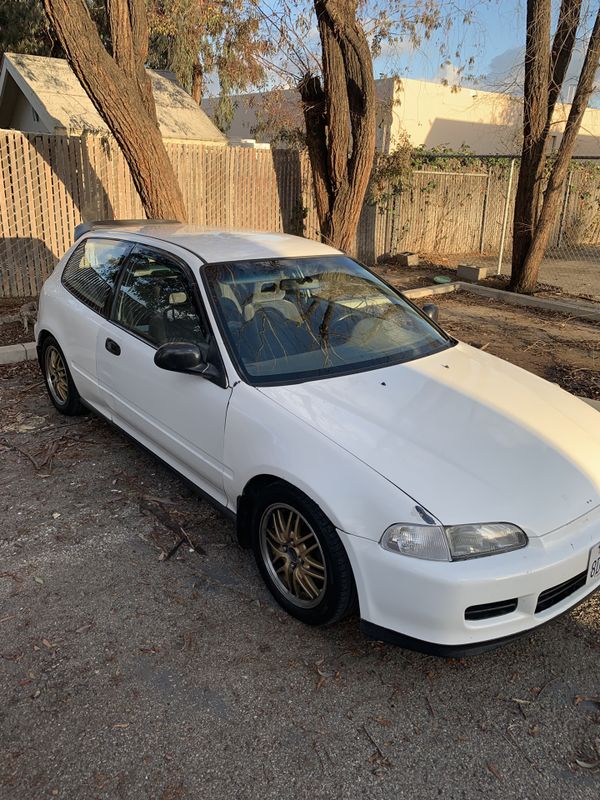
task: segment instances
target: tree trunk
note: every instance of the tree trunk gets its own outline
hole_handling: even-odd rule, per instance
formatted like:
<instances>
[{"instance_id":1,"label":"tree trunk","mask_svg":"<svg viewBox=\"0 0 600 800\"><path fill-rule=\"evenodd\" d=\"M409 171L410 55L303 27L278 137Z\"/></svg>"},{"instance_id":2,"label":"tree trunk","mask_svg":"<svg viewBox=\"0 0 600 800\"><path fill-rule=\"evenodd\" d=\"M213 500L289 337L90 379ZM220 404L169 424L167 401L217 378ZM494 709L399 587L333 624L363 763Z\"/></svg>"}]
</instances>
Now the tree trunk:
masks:
<instances>
[{"instance_id":1,"label":"tree trunk","mask_svg":"<svg viewBox=\"0 0 600 800\"><path fill-rule=\"evenodd\" d=\"M522 274L533 240L540 213L544 172L547 160L547 146L555 107L572 54L581 13L582 0L562 0L556 32L550 49L551 17L551 0L528 0L523 122L523 145L514 210L512 268L510 288L514 290L523 285Z\"/></svg>"},{"instance_id":2,"label":"tree trunk","mask_svg":"<svg viewBox=\"0 0 600 800\"><path fill-rule=\"evenodd\" d=\"M513 277L523 262L530 247L535 225L545 163L546 129L548 109L548 94L550 55L551 0L528 0L523 119L523 146L514 208L512 269Z\"/></svg>"},{"instance_id":3,"label":"tree trunk","mask_svg":"<svg viewBox=\"0 0 600 800\"><path fill-rule=\"evenodd\" d=\"M308 74L299 85L303 106L317 211L321 236L324 241L344 251L354 251L357 227L373 164L375 146L376 100L371 54L366 37L356 18L357 0L314 0L322 48L323 80Z\"/></svg>"},{"instance_id":4,"label":"tree trunk","mask_svg":"<svg viewBox=\"0 0 600 800\"><path fill-rule=\"evenodd\" d=\"M71 67L100 115L117 141L129 166L134 183L148 218L186 220L186 212L180 188L165 148L157 121L155 105L149 76L144 67L148 46L148 38L144 0L107 0L113 52L112 58L103 45L95 25L90 16L85 0L44 0L46 12L56 32Z\"/></svg>"},{"instance_id":5,"label":"tree trunk","mask_svg":"<svg viewBox=\"0 0 600 800\"><path fill-rule=\"evenodd\" d=\"M599 9L588 46L584 62L563 136L551 171L538 222L535 229L534 235L517 280L513 277L515 291L530 293L535 289L540 266L546 250L559 207L570 162L583 117L593 91L595 75L600 64L600 11Z\"/></svg>"},{"instance_id":6,"label":"tree trunk","mask_svg":"<svg viewBox=\"0 0 600 800\"><path fill-rule=\"evenodd\" d=\"M201 104L203 96L204 82L204 74L202 66L198 59L194 64L192 70L192 78L191 95L195 102L199 105Z\"/></svg>"}]
</instances>

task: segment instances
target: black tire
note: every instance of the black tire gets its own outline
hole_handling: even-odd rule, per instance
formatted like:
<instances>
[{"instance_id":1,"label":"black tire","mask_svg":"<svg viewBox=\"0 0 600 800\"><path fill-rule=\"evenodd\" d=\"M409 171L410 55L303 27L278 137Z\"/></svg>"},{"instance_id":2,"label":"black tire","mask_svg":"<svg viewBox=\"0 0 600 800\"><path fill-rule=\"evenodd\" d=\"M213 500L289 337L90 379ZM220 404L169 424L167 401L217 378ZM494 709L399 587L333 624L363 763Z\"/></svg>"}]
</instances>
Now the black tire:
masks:
<instances>
[{"instance_id":1,"label":"black tire","mask_svg":"<svg viewBox=\"0 0 600 800\"><path fill-rule=\"evenodd\" d=\"M86 410L81 401L80 396L75 386L65 357L55 338L49 335L44 339L41 350L41 366L49 396L56 409L64 415L75 416L83 414ZM55 376L57 371L64 377L57 383Z\"/></svg>"},{"instance_id":2,"label":"black tire","mask_svg":"<svg viewBox=\"0 0 600 800\"><path fill-rule=\"evenodd\" d=\"M275 483L260 493L254 504L251 531L252 547L258 568L268 588L278 603L289 613L306 624L315 625L326 625L335 623L353 613L358 607L356 588L349 559L334 526L317 505L302 493L285 483ZM307 599L293 598L284 585L284 577L276 577L274 563L284 564L279 569L285 569L284 556L268 556L276 551L271 542L270 535L266 533L278 510L285 515L293 511L300 516L300 536L296 530L298 542L305 535L317 561L323 561L325 579L323 584L319 583L310 565L314 563L309 558L309 564L297 555L302 545L290 547L296 560L296 567L306 582L308 575L314 575L311 585L321 589L319 594L311 600ZM291 574L292 568L286 574ZM313 539L308 538L312 533Z\"/></svg>"}]
</instances>

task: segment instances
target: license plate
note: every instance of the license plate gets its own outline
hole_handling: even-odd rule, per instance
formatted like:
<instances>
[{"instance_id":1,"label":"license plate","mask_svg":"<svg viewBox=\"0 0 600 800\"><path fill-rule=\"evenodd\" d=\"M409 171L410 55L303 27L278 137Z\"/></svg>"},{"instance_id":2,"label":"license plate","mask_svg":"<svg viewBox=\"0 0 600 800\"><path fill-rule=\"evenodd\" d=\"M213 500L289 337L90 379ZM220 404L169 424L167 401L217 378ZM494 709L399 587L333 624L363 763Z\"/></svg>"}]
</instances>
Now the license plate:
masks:
<instances>
[{"instance_id":1,"label":"license plate","mask_svg":"<svg viewBox=\"0 0 600 800\"><path fill-rule=\"evenodd\" d=\"M591 583L600 580L600 543L599 543L593 547L590 552L589 563L587 577L587 583Z\"/></svg>"}]
</instances>

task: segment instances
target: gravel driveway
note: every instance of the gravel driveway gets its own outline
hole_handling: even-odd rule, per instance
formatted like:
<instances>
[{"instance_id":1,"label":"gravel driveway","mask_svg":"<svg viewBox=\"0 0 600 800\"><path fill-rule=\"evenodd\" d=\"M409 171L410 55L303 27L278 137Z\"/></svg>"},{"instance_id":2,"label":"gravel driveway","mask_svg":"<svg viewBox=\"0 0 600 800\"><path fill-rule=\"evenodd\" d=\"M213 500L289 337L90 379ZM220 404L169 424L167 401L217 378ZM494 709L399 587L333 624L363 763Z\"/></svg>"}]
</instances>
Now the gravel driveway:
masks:
<instances>
[{"instance_id":1,"label":"gravel driveway","mask_svg":"<svg viewBox=\"0 0 600 800\"><path fill-rule=\"evenodd\" d=\"M2 527L0 545L0 796L4 800L116 798L198 799L241 798L598 798L600 783L600 596L534 634L491 654L458 661L438 659L369 641L359 633L357 618L329 629L309 629L281 612L264 589L249 553L238 548L232 527L162 465L93 415L73 420L59 417L47 400L35 365L25 364L2 370L0 439ZM191 542L165 559L182 528Z\"/></svg>"}]
</instances>

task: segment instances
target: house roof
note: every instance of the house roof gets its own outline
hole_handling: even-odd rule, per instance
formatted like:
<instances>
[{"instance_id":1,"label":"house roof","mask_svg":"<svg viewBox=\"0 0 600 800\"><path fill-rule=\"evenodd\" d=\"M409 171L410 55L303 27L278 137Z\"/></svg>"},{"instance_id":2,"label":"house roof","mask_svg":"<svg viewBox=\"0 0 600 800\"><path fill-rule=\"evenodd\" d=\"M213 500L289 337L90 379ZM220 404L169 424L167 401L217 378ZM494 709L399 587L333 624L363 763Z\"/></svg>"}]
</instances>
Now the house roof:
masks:
<instances>
[{"instance_id":1,"label":"house roof","mask_svg":"<svg viewBox=\"0 0 600 800\"><path fill-rule=\"evenodd\" d=\"M84 130L107 132L108 128L98 113L66 60L32 55L5 53L0 76L0 105L3 101L7 75L11 77L50 132L76 134ZM159 124L163 138L193 140L221 144L226 144L226 138L190 96L176 83L163 72L147 70L151 78Z\"/></svg>"}]
</instances>

